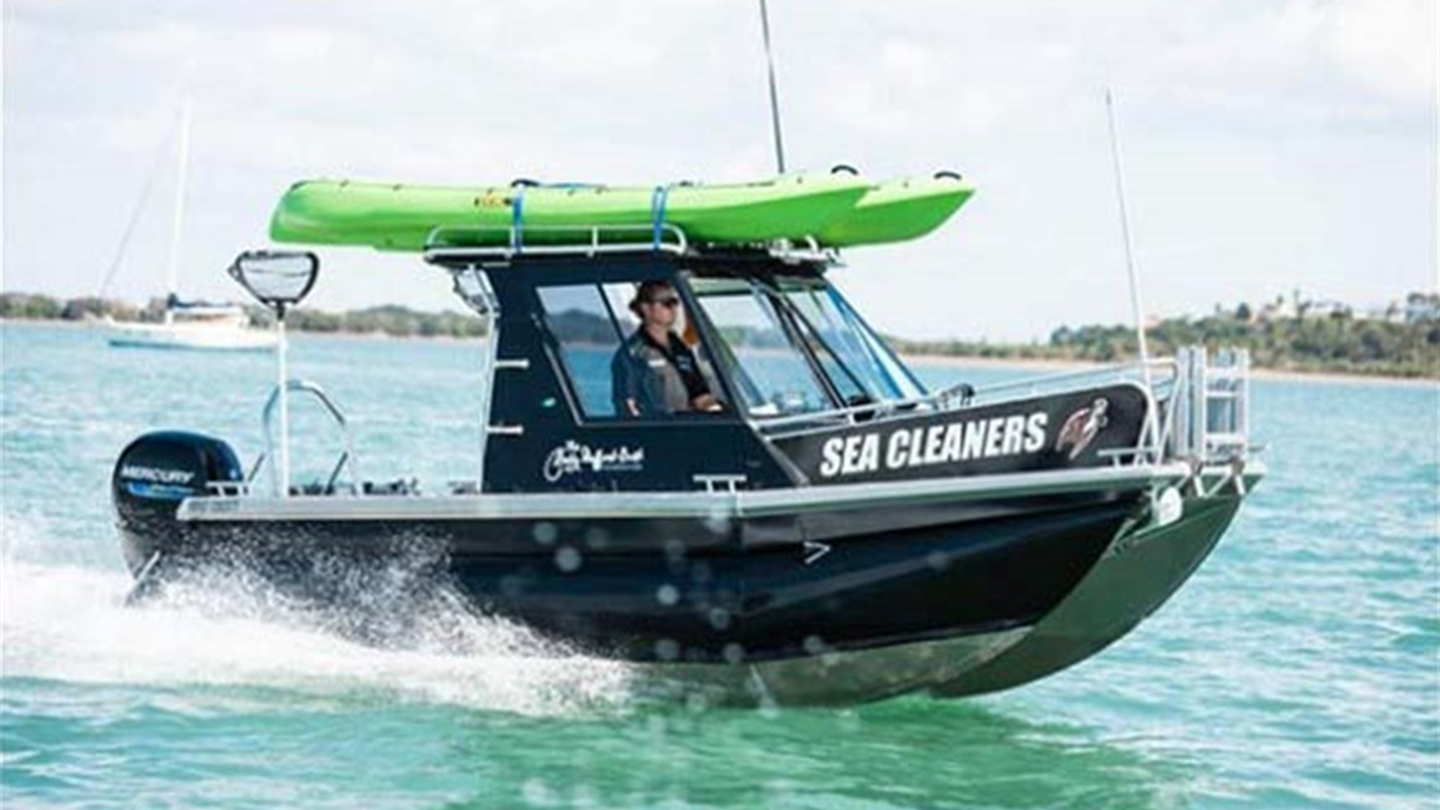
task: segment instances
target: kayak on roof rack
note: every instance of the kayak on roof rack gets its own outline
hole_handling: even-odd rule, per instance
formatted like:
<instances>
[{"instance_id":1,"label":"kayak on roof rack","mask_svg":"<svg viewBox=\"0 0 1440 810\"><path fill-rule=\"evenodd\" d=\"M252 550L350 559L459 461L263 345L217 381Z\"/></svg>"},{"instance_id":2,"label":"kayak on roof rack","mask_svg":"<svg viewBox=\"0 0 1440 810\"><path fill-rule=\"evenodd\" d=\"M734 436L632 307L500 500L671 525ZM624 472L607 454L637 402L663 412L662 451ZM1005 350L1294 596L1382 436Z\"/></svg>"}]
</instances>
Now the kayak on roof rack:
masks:
<instances>
[{"instance_id":1,"label":"kayak on roof rack","mask_svg":"<svg viewBox=\"0 0 1440 810\"><path fill-rule=\"evenodd\" d=\"M754 183L714 185L683 183L628 187L568 183L551 185L520 181L508 186L456 187L318 180L299 182L286 191L275 211L269 230L274 241L326 245L357 245L397 251L423 251L436 228L465 229L467 242L450 246L498 246L521 239L530 244L575 244L592 239L594 226L605 226L607 240L631 241L646 228L677 227L696 244L723 245L763 244L783 240L835 248L915 239L941 226L975 191L955 173L942 172L932 177L900 179L876 184L851 174L792 174Z\"/></svg>"}]
</instances>

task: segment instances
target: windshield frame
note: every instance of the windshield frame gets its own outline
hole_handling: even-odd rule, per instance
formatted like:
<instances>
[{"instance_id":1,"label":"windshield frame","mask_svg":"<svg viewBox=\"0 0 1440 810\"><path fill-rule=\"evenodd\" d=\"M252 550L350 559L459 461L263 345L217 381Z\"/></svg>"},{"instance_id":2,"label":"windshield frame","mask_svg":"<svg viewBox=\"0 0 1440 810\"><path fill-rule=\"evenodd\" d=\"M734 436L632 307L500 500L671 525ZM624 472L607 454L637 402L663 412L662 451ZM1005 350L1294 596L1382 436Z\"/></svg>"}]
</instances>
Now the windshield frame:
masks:
<instances>
[{"instance_id":1,"label":"windshield frame","mask_svg":"<svg viewBox=\"0 0 1440 810\"><path fill-rule=\"evenodd\" d=\"M825 413L840 407L840 400L827 375L799 338L796 328L784 306L768 288L748 274L713 274L691 275L686 279L689 297L695 302L703 338L712 348L711 354L717 365L717 370L736 396L737 411L750 419ZM808 374L794 392L801 395L801 402L814 402L820 406L787 407L774 397L782 392L766 385L766 368L744 358L757 347L733 342L725 336L717 318L721 317L720 302L738 302L744 310L746 301L754 308L744 313L758 315L764 328L775 333L785 361L801 365Z\"/></svg>"},{"instance_id":2,"label":"windshield frame","mask_svg":"<svg viewBox=\"0 0 1440 810\"><path fill-rule=\"evenodd\" d=\"M697 324L725 387L729 388L742 417L759 422L783 418L821 417L869 405L881 407L923 399L928 393L925 387L834 287L818 266L760 267L737 270L732 264L691 265L682 276L697 319ZM705 299L717 295L736 295L738 291L705 293L704 285L726 281L748 288L751 295L758 296L767 315L772 316L792 352L798 352L828 400L829 409L790 411L756 412L746 404L751 398L741 393L762 391L713 320ZM846 329L858 345L846 351L837 350L790 296L789 291L799 288L820 294L835 308L843 322L831 325L832 329ZM851 368L857 347L871 369L861 374ZM843 396L841 388L858 389L867 400L861 404ZM883 380L891 390L877 390L867 377ZM838 381L824 361L828 360L845 376ZM822 358L816 349L817 344L828 357Z\"/></svg>"},{"instance_id":3,"label":"windshield frame","mask_svg":"<svg viewBox=\"0 0 1440 810\"><path fill-rule=\"evenodd\" d=\"M834 285L826 279L796 279L791 277L776 285L777 295L791 311L793 317L811 331L817 343L821 345L844 373L869 399L869 403L886 404L922 399L928 395L927 389L849 303ZM838 347L825 339L825 333L803 309L796 295L801 292L818 294L824 303L817 304L817 314L824 317L833 331L840 332L854 341L854 346ZM841 322L835 324L825 311L825 303L832 307ZM877 386L889 390L876 390Z\"/></svg>"}]
</instances>

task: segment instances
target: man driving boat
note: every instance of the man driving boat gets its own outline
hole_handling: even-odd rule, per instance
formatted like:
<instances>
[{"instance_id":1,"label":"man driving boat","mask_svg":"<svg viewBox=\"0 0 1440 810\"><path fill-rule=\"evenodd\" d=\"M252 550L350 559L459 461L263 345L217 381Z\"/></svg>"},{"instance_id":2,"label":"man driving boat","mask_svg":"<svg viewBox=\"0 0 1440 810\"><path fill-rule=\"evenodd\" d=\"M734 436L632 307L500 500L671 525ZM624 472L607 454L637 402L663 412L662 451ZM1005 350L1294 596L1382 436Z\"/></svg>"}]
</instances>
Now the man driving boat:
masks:
<instances>
[{"instance_id":1,"label":"man driving boat","mask_svg":"<svg viewBox=\"0 0 1440 810\"><path fill-rule=\"evenodd\" d=\"M722 405L711 391L695 354L673 330L678 319L681 300L673 285L666 281L651 280L641 283L628 308L641 320L638 329L617 351L612 361L612 392L617 414L635 417L698 411L720 411Z\"/></svg>"}]
</instances>

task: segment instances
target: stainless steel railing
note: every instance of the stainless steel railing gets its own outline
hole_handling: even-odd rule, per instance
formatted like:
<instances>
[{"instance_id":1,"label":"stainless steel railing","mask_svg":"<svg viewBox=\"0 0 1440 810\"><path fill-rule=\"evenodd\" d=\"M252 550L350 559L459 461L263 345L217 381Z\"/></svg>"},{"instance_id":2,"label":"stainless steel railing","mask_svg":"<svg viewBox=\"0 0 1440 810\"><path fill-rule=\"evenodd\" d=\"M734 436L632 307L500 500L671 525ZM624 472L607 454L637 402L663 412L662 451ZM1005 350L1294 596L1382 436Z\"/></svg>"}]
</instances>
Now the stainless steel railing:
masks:
<instances>
[{"instance_id":1,"label":"stainless steel railing","mask_svg":"<svg viewBox=\"0 0 1440 810\"><path fill-rule=\"evenodd\" d=\"M343 470L348 466L350 473L349 488L352 494L362 494L357 458L347 420L340 409L319 384L309 380L291 378L287 382L284 393L299 392L311 395L317 400L339 428L343 444L343 449L332 469L326 488L332 490ZM265 449L262 461L275 458L275 442L272 424L275 409L282 393L277 385L272 391L262 411L262 419L265 444ZM281 485L276 465L270 463L272 486L275 494L279 494Z\"/></svg>"},{"instance_id":2,"label":"stainless steel railing","mask_svg":"<svg viewBox=\"0 0 1440 810\"><path fill-rule=\"evenodd\" d=\"M751 420L754 428L768 438L775 439L832 428L839 424L881 421L920 412L951 411L1039 396L1059 394L1119 382L1131 382L1141 386L1149 400L1150 419L1137 447L1104 452L1116 463L1158 463L1169 460L1190 460L1202 466L1242 460L1252 451L1249 440L1249 355L1245 349L1225 349L1211 358L1204 346L1182 348L1175 359L1156 359L1024 378L980 387L958 385L916 398L879 402L843 408Z\"/></svg>"}]
</instances>

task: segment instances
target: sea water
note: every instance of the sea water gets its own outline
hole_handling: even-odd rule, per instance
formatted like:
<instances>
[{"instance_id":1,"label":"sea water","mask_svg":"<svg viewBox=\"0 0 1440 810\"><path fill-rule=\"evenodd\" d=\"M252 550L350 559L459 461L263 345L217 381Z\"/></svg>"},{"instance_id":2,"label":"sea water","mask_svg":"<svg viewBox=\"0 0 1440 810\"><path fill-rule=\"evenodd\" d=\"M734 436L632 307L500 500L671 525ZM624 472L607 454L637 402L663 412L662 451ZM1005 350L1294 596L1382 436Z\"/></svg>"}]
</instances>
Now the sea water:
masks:
<instances>
[{"instance_id":1,"label":"sea water","mask_svg":"<svg viewBox=\"0 0 1440 810\"><path fill-rule=\"evenodd\" d=\"M1009 693L954 702L912 696L861 707L728 709L655 700L625 665L588 657L435 597L406 603L405 636L361 645L336 630L336 616L291 604L251 583L223 578L194 584L143 610L122 607L127 587L107 492L111 465L125 442L149 428L184 427L227 437L250 465L263 444L259 407L273 380L271 357L109 349L98 332L5 323L3 345L0 600L0 807L555 807L1421 808L1440 803L1440 576L1437 566L1437 392L1435 386L1256 381L1252 421L1270 471L1212 557L1174 599L1115 647L1068 671ZM298 337L293 344L294 372L321 381L350 417L363 477L418 479L422 489L474 477L480 351L475 343ZM296 477L327 476L344 444L318 408L296 401ZM932 383L992 381L1009 372L937 365L918 369Z\"/></svg>"}]
</instances>

